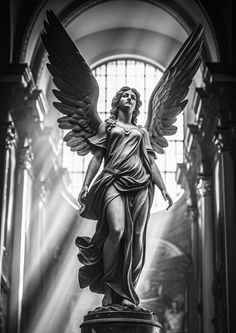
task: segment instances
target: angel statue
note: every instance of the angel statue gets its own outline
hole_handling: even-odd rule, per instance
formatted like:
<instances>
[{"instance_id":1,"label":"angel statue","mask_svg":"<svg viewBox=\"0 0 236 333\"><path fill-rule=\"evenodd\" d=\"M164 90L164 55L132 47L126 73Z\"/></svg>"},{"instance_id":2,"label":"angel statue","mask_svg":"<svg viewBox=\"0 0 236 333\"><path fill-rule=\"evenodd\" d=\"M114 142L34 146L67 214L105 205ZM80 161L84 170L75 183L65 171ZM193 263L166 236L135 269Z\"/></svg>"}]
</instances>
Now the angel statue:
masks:
<instances>
[{"instance_id":1,"label":"angel statue","mask_svg":"<svg viewBox=\"0 0 236 333\"><path fill-rule=\"evenodd\" d=\"M81 288L89 287L92 292L104 294L102 305L107 306L114 304L131 307L136 307L139 302L135 289L144 264L146 243L145 235L154 193L155 184L161 192L164 199L168 201L168 208L172 206L173 202L167 191L155 161L155 153L164 153L163 148L169 146L165 136L175 134L178 128L173 124L187 103L186 97L193 78L201 62L202 35L203 29L202 25L197 26L181 48L168 67L152 92L149 103L147 120L145 126L136 125L141 103L140 96L136 89L125 86L120 89L112 100L111 105L110 117L104 121L100 119L97 109L99 90L98 84L89 66L57 18L52 11L47 11L47 22L43 22L45 30L42 34L42 41L49 55L48 69L53 77L53 81L58 90L53 90L55 96L61 102L53 102L55 108L65 115L58 119L60 129L71 130L65 135L64 140L71 150L79 155L85 155L91 151L93 156L88 167L78 200L83 208L79 214L83 217L97 221L96 230L92 238L77 236L76 243L79 249L78 259L83 265L79 271L79 283ZM100 174L95 178L103 161L104 167Z\"/></svg>"}]
</instances>

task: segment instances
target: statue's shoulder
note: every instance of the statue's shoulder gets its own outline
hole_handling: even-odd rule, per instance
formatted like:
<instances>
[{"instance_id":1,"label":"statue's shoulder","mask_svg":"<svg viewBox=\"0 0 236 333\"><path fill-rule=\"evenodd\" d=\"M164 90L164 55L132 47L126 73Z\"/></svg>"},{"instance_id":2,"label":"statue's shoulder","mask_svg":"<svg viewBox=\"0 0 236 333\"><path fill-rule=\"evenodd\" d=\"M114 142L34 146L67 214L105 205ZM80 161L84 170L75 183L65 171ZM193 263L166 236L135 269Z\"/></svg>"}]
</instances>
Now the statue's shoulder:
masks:
<instances>
[{"instance_id":1,"label":"statue's shoulder","mask_svg":"<svg viewBox=\"0 0 236 333\"><path fill-rule=\"evenodd\" d=\"M148 133L146 129L146 128L141 125L136 125L139 130L146 136Z\"/></svg>"},{"instance_id":2,"label":"statue's shoulder","mask_svg":"<svg viewBox=\"0 0 236 333\"><path fill-rule=\"evenodd\" d=\"M111 131L111 129L115 127L117 123L117 119L113 118L114 117L110 117L108 118L104 121L107 134L108 133L112 132Z\"/></svg>"}]
</instances>

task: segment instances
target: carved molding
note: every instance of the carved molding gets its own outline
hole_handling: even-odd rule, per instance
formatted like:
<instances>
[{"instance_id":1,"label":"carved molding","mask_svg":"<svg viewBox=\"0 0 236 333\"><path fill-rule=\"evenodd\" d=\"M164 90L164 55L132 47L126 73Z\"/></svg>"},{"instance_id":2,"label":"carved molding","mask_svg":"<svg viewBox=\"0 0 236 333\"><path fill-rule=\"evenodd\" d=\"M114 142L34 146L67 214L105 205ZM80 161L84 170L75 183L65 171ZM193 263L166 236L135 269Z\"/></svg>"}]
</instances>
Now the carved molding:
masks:
<instances>
[{"instance_id":1,"label":"carved molding","mask_svg":"<svg viewBox=\"0 0 236 333\"><path fill-rule=\"evenodd\" d=\"M231 124L226 128L222 127L218 127L216 131L215 130L215 135L213 140L217 148L218 153L220 154L226 151L236 152L236 124Z\"/></svg>"},{"instance_id":2,"label":"carved molding","mask_svg":"<svg viewBox=\"0 0 236 333\"><path fill-rule=\"evenodd\" d=\"M200 196L201 197L211 196L212 194L212 181L211 177L200 176L199 182L197 186L197 189Z\"/></svg>"},{"instance_id":3,"label":"carved molding","mask_svg":"<svg viewBox=\"0 0 236 333\"><path fill-rule=\"evenodd\" d=\"M0 145L6 148L7 149L11 149L12 146L16 144L16 140L17 138L13 121L9 120L9 121L4 123L0 123L0 128L2 133L4 133L4 134L0 136Z\"/></svg>"},{"instance_id":4,"label":"carved molding","mask_svg":"<svg viewBox=\"0 0 236 333\"><path fill-rule=\"evenodd\" d=\"M30 114L33 121L40 124L42 129L44 128L43 125L44 118L48 111L47 103L46 102L43 94L41 90L35 89L34 89L30 95L28 97L27 102L26 104L28 113Z\"/></svg>"},{"instance_id":5,"label":"carved molding","mask_svg":"<svg viewBox=\"0 0 236 333\"><path fill-rule=\"evenodd\" d=\"M23 88L27 88L28 93L34 89L35 89L35 85L31 71L27 64L11 64L11 65L3 67L1 67L0 72L0 84L5 83L12 83L22 87Z\"/></svg>"},{"instance_id":6,"label":"carved molding","mask_svg":"<svg viewBox=\"0 0 236 333\"><path fill-rule=\"evenodd\" d=\"M205 81L204 79L206 93L210 102L210 104L206 111L213 112L218 119L213 135L212 142L216 148L216 152L221 153L228 150L235 151L236 137L236 117L235 113L236 105L236 65L208 64L205 69Z\"/></svg>"},{"instance_id":7,"label":"carved molding","mask_svg":"<svg viewBox=\"0 0 236 333\"><path fill-rule=\"evenodd\" d=\"M189 217L190 217L193 222L197 222L198 214L198 212L197 205L192 205L188 204L187 207L187 213Z\"/></svg>"},{"instance_id":8,"label":"carved molding","mask_svg":"<svg viewBox=\"0 0 236 333\"><path fill-rule=\"evenodd\" d=\"M7 66L3 71L1 68L0 77L0 86L3 96L1 103L2 108L8 112L10 111L15 124L16 130L19 135L21 142L23 142L25 137L33 137L37 131L41 131L44 126L44 118L48 111L48 107L42 92L36 88L30 68L25 64Z\"/></svg>"},{"instance_id":9,"label":"carved molding","mask_svg":"<svg viewBox=\"0 0 236 333\"><path fill-rule=\"evenodd\" d=\"M201 100L200 101L197 109L195 106L194 111L197 117L197 121L201 124L203 119L207 116L212 115L210 116L217 117L218 119L219 113L218 115L219 106L219 102L217 97L214 93L214 91L211 86L212 85L206 85L205 83L205 86L200 88L196 88L196 92L197 98Z\"/></svg>"},{"instance_id":10,"label":"carved molding","mask_svg":"<svg viewBox=\"0 0 236 333\"><path fill-rule=\"evenodd\" d=\"M204 174L204 176L211 176L212 172L213 162L218 155L227 150L233 153L234 159L236 155L236 117L235 113L236 105L236 96L235 92L236 86L236 66L223 66L219 64L206 64L203 75L203 86L196 89L195 95L193 101L193 110L196 116L196 123L188 125L185 142L185 161L188 177L192 178L190 182L194 183L197 179L199 174Z\"/></svg>"},{"instance_id":11,"label":"carved molding","mask_svg":"<svg viewBox=\"0 0 236 333\"><path fill-rule=\"evenodd\" d=\"M196 115L196 123L192 125L189 125L190 131L195 135L195 139L200 149L202 157L202 160L206 161L207 160L211 160L215 153L215 146L213 140L214 134L219 121L218 104L216 97L212 92L211 88L197 88L196 93L197 97L195 99L197 103L193 105L193 109Z\"/></svg>"},{"instance_id":12,"label":"carved molding","mask_svg":"<svg viewBox=\"0 0 236 333\"><path fill-rule=\"evenodd\" d=\"M32 151L32 147L29 145L27 146L21 147L19 155L19 167L24 169L31 170L32 163L34 156Z\"/></svg>"}]
</instances>

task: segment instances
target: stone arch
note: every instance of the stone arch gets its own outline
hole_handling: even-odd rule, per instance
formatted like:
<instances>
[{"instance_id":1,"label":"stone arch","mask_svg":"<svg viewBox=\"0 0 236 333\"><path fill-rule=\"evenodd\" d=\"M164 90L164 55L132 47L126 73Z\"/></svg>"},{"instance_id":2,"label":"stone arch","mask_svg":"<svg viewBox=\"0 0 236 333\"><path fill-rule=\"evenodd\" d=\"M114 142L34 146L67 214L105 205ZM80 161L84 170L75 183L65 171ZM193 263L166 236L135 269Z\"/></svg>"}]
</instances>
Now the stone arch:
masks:
<instances>
[{"instance_id":1,"label":"stone arch","mask_svg":"<svg viewBox=\"0 0 236 333\"><path fill-rule=\"evenodd\" d=\"M44 81L40 81L42 71L45 63L44 54L44 50L41 43L40 34L43 29L43 21L45 18L47 9L52 9L63 23L72 38L77 44L90 64L110 54L115 54L121 50L127 53L137 53L141 55L147 56L152 59L158 58L160 64L166 66L168 62L184 40L197 23L201 22L204 24L205 34L204 57L209 61L216 61L220 60L219 50L212 25L204 10L196 2L186 3L178 1L172 6L161 1L126 1L122 0L114 1L95 1L85 2L79 5L72 1L62 2L50 0L41 4L35 12L25 32L25 36L19 57L21 62L29 64L40 87ZM116 36L117 43L109 43ZM156 43L159 47L153 48ZM122 44L117 47L118 42ZM132 15L128 15L131 11Z\"/></svg>"},{"instance_id":2,"label":"stone arch","mask_svg":"<svg viewBox=\"0 0 236 333\"><path fill-rule=\"evenodd\" d=\"M214 30L211 23L203 9L193 1L184 3L177 1L174 5L167 4L163 1L148 1L128 0L106 1L102 0L96 1L84 1L79 4L72 1L63 2L50 0L42 3L35 12L25 32L25 37L19 57L21 63L27 63L31 70L38 89L42 90L48 101L51 109L52 94L51 89L52 80L46 66L46 53L39 34L43 31L43 22L46 17L46 9L52 9L56 14L87 61L91 65L109 56L120 54L131 54L145 57L160 64L164 69L171 60L194 27L200 22L204 23L205 35L205 41L203 51L203 61L220 61L219 48L215 36ZM200 86L202 82L202 77L200 69L190 90L189 101L185 115L185 124L193 122L195 116L191 109L191 104L196 86ZM49 125L54 127L55 120L53 115L48 115Z\"/></svg>"}]
</instances>

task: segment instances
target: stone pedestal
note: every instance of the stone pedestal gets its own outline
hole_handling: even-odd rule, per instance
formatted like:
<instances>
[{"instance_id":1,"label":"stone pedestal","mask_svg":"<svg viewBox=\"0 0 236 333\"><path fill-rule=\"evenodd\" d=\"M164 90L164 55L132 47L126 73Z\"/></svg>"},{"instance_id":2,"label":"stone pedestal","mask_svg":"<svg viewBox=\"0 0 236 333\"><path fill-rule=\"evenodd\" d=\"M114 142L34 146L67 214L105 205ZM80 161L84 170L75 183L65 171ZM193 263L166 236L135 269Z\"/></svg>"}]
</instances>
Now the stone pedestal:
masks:
<instances>
[{"instance_id":1,"label":"stone pedestal","mask_svg":"<svg viewBox=\"0 0 236 333\"><path fill-rule=\"evenodd\" d=\"M156 333L160 332L161 324L157 320L157 318L154 314L147 311L127 310L112 310L101 308L101 310L90 312L84 317L84 321L81 325L81 333L134 333Z\"/></svg>"}]
</instances>

